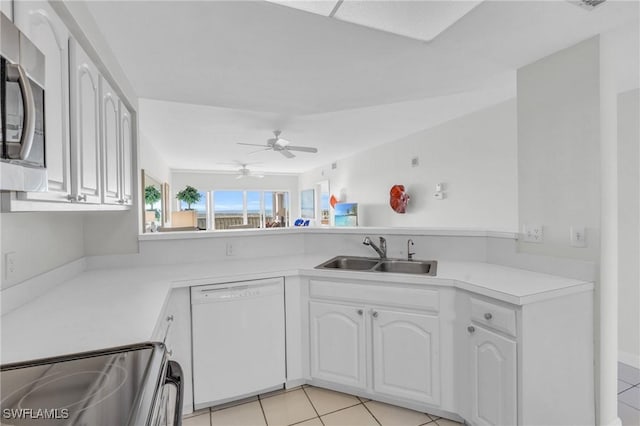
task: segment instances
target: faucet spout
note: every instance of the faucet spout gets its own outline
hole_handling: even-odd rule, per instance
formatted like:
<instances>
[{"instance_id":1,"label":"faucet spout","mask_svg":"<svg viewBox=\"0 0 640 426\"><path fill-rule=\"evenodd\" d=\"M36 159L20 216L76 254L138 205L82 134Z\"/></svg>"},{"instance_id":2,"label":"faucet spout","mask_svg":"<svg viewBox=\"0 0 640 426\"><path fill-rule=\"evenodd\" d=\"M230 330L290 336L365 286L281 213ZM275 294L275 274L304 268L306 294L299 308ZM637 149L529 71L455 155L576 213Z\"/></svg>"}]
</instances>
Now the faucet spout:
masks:
<instances>
[{"instance_id":1,"label":"faucet spout","mask_svg":"<svg viewBox=\"0 0 640 426\"><path fill-rule=\"evenodd\" d=\"M379 256L381 259L385 259L387 255L386 239L382 238L384 237L379 237L380 243L380 247L378 247L368 236L363 239L363 244L369 246L376 251Z\"/></svg>"}]
</instances>

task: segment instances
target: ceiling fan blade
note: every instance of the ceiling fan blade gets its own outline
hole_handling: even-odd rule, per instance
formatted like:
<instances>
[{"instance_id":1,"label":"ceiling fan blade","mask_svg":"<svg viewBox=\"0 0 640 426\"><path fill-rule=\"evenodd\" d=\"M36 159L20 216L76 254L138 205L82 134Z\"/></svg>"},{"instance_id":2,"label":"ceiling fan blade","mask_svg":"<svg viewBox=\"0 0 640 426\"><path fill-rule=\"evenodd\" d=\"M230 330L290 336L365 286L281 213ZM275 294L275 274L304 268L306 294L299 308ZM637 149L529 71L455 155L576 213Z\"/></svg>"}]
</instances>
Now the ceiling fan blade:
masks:
<instances>
[{"instance_id":1,"label":"ceiling fan blade","mask_svg":"<svg viewBox=\"0 0 640 426\"><path fill-rule=\"evenodd\" d=\"M254 154L260 152L267 151L273 149L270 147L266 147L268 148L263 148L263 149L250 152L246 155L249 155Z\"/></svg>"},{"instance_id":2,"label":"ceiling fan blade","mask_svg":"<svg viewBox=\"0 0 640 426\"><path fill-rule=\"evenodd\" d=\"M318 152L317 148L313 147L295 146L287 146L286 148L290 150L300 151L303 152L316 153Z\"/></svg>"},{"instance_id":3,"label":"ceiling fan blade","mask_svg":"<svg viewBox=\"0 0 640 426\"><path fill-rule=\"evenodd\" d=\"M284 156L288 158L293 158L296 156L287 149L281 149L276 151L280 153Z\"/></svg>"},{"instance_id":4,"label":"ceiling fan blade","mask_svg":"<svg viewBox=\"0 0 640 426\"><path fill-rule=\"evenodd\" d=\"M235 144L249 146L254 146L267 147L266 145L258 144L242 143L237 143Z\"/></svg>"}]
</instances>

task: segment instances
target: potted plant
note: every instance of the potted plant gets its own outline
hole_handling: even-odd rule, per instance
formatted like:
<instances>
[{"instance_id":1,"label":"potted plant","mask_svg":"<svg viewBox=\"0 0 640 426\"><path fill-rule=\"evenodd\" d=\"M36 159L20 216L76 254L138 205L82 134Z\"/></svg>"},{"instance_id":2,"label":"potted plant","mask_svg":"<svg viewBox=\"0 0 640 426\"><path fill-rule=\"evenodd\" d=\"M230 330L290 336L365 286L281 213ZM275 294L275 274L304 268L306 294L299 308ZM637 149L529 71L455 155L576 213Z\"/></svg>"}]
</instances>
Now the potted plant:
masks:
<instances>
[{"instance_id":1,"label":"potted plant","mask_svg":"<svg viewBox=\"0 0 640 426\"><path fill-rule=\"evenodd\" d=\"M196 203L201 200L201 195L198 190L191 186L186 186L186 188L176 194L176 198L181 201L187 203L188 207L186 210L194 210L191 208L191 204Z\"/></svg>"},{"instance_id":2,"label":"potted plant","mask_svg":"<svg viewBox=\"0 0 640 426\"><path fill-rule=\"evenodd\" d=\"M154 215L156 220L160 220L159 213L156 209L153 209L153 205L161 199L161 194L160 190L150 184L149 186L145 187L145 204L149 205L148 211L152 211L156 213Z\"/></svg>"}]
</instances>

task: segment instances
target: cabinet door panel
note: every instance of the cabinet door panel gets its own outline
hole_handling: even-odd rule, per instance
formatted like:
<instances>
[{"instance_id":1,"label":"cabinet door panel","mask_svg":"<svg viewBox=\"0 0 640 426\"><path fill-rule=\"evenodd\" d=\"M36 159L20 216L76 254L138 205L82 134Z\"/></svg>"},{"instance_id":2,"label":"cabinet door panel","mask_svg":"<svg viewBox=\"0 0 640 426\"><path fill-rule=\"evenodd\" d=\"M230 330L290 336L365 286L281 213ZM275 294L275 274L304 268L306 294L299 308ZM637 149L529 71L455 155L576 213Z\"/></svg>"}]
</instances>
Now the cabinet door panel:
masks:
<instances>
[{"instance_id":1,"label":"cabinet door panel","mask_svg":"<svg viewBox=\"0 0 640 426\"><path fill-rule=\"evenodd\" d=\"M365 329L364 325L363 308L354 306L338 305L314 302L310 302L310 331L311 377L356 387L365 387L366 383Z\"/></svg>"},{"instance_id":2,"label":"cabinet door panel","mask_svg":"<svg viewBox=\"0 0 640 426\"><path fill-rule=\"evenodd\" d=\"M102 78L100 79L101 95L101 111L103 170L102 176L103 182L103 195L102 202L106 204L120 204L117 202L121 199L120 192L120 169L119 110L119 100L108 83Z\"/></svg>"},{"instance_id":3,"label":"cabinet door panel","mask_svg":"<svg viewBox=\"0 0 640 426\"><path fill-rule=\"evenodd\" d=\"M125 204L131 204L133 197L133 132L131 115L122 102L120 102L120 121L122 161L122 197Z\"/></svg>"},{"instance_id":4,"label":"cabinet door panel","mask_svg":"<svg viewBox=\"0 0 640 426\"><path fill-rule=\"evenodd\" d=\"M436 316L374 309L375 317L372 315L373 345L373 383L374 391L436 405L440 402L439 321Z\"/></svg>"},{"instance_id":5,"label":"cabinet door panel","mask_svg":"<svg viewBox=\"0 0 640 426\"><path fill-rule=\"evenodd\" d=\"M20 1L15 3L14 11L16 24L20 29L36 46L45 56L46 60L45 75L45 94L46 162L48 178L48 192L23 194L25 199L41 200L67 201L70 193L69 132L68 99L69 95L68 40L69 36L65 26L46 1Z\"/></svg>"},{"instance_id":6,"label":"cabinet door panel","mask_svg":"<svg viewBox=\"0 0 640 426\"><path fill-rule=\"evenodd\" d=\"M72 173L76 179L76 184L74 190L75 194L86 198L86 202L100 203L100 174L99 113L100 98L99 89L99 71L76 42L72 41L70 45L70 63L73 68L71 72L71 90L72 146Z\"/></svg>"},{"instance_id":7,"label":"cabinet door panel","mask_svg":"<svg viewBox=\"0 0 640 426\"><path fill-rule=\"evenodd\" d=\"M476 327L470 338L471 380L471 409L472 423L483 426L496 425L517 425L516 342L480 327Z\"/></svg>"}]
</instances>

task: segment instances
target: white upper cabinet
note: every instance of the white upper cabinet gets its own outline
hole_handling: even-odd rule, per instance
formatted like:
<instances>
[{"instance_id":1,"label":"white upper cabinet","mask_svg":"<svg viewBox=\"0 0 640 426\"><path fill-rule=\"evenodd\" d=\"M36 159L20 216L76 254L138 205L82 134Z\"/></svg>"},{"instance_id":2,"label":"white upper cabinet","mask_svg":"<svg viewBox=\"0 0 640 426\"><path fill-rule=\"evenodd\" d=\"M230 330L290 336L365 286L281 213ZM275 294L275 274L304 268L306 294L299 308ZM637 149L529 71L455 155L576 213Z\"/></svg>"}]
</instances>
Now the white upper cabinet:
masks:
<instances>
[{"instance_id":1,"label":"white upper cabinet","mask_svg":"<svg viewBox=\"0 0 640 426\"><path fill-rule=\"evenodd\" d=\"M122 204L121 187L121 182L120 129L119 107L120 101L116 94L106 80L100 77L101 99L101 103L100 107L101 115L101 152L103 157L102 166L102 180L103 184L102 199L102 203L107 204Z\"/></svg>"},{"instance_id":2,"label":"white upper cabinet","mask_svg":"<svg viewBox=\"0 0 640 426\"><path fill-rule=\"evenodd\" d=\"M133 131L131 114L124 104L121 101L119 106L120 116L121 148L121 162L122 166L121 176L122 186L121 191L122 199L122 203L126 205L131 205L133 198Z\"/></svg>"},{"instance_id":3,"label":"white upper cabinet","mask_svg":"<svg viewBox=\"0 0 640 426\"><path fill-rule=\"evenodd\" d=\"M17 26L35 45L46 57L45 77L45 124L46 164L48 175L48 192L32 193L21 194L23 199L55 201L67 201L71 192L69 144L69 119L68 115L69 105L69 91L68 46L69 34L64 24L52 9L47 1L19 1L14 3L14 19Z\"/></svg>"},{"instance_id":4,"label":"white upper cabinet","mask_svg":"<svg viewBox=\"0 0 640 426\"><path fill-rule=\"evenodd\" d=\"M70 41L70 51L71 139L71 171L75 181L72 196L76 202L101 203L100 152L100 97L99 80L100 76L97 68L84 51L74 39Z\"/></svg>"}]
</instances>

